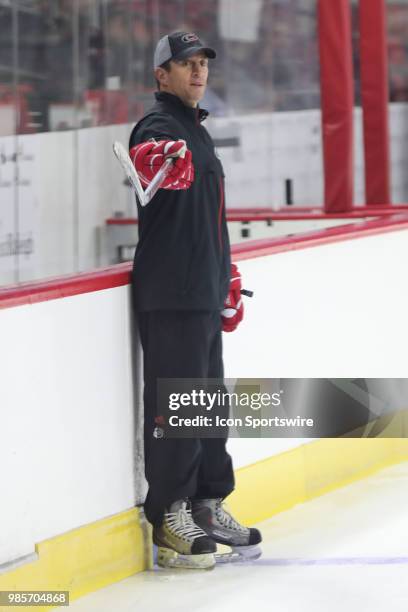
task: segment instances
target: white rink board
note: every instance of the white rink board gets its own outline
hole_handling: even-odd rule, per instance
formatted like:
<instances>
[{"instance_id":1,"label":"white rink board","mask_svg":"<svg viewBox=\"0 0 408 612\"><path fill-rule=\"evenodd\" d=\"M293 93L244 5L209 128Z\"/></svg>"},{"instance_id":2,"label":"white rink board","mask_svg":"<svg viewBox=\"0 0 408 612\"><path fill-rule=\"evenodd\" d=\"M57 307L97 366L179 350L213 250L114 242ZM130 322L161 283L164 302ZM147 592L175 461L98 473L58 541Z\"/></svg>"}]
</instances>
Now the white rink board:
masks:
<instances>
[{"instance_id":1,"label":"white rink board","mask_svg":"<svg viewBox=\"0 0 408 612\"><path fill-rule=\"evenodd\" d=\"M2 443L0 447L0 464L2 468L2 502L0 506L0 564L33 551L35 543L131 507L141 486L141 477L135 470L135 450L128 287L111 289L0 311L0 335L2 339L0 366L2 381L0 392Z\"/></svg>"},{"instance_id":2,"label":"white rink board","mask_svg":"<svg viewBox=\"0 0 408 612\"><path fill-rule=\"evenodd\" d=\"M140 455L141 425L138 412L141 384L139 373L134 386L132 374L129 287L119 287L0 311L1 354L0 427L2 434L0 461L3 471L0 513L0 564L33 552L37 542L126 509L143 500L144 485ZM408 258L408 229L243 261L239 264L246 287L255 291L254 299L246 301L246 319L236 332L224 336L226 377L408 377L407 344L408 283L400 264ZM235 467L246 465L301 444L307 440L252 440L230 440Z\"/></svg>"},{"instance_id":3,"label":"white rink board","mask_svg":"<svg viewBox=\"0 0 408 612\"><path fill-rule=\"evenodd\" d=\"M272 255L239 262L244 287L254 291L254 298L245 300L245 321L233 334L224 334L225 376L229 378L242 377L401 377L408 378L408 362L406 358L408 342L408 282L404 267L408 254L408 229Z\"/></svg>"}]
</instances>

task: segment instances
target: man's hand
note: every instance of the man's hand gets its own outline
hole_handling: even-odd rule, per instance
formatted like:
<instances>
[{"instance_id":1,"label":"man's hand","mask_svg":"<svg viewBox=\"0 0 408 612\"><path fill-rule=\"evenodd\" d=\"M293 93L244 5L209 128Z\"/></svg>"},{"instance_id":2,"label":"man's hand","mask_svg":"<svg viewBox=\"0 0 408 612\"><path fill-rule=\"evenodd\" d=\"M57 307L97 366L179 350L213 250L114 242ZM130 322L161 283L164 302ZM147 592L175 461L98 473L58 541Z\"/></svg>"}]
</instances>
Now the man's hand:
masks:
<instances>
[{"instance_id":1,"label":"man's hand","mask_svg":"<svg viewBox=\"0 0 408 612\"><path fill-rule=\"evenodd\" d=\"M158 141L160 142L150 141L141 143L131 148L130 153L130 157L134 165L143 186L147 187L168 158L174 158L173 166L161 186L162 188L175 190L188 189L194 180L194 169L191 152L186 148L186 144L184 140L172 141Z\"/></svg>"},{"instance_id":2,"label":"man's hand","mask_svg":"<svg viewBox=\"0 0 408 612\"><path fill-rule=\"evenodd\" d=\"M234 331L243 318L244 308L241 295L241 275L236 265L231 263L231 275L229 292L224 304L224 308L221 312L222 326L223 331L228 332Z\"/></svg>"}]
</instances>

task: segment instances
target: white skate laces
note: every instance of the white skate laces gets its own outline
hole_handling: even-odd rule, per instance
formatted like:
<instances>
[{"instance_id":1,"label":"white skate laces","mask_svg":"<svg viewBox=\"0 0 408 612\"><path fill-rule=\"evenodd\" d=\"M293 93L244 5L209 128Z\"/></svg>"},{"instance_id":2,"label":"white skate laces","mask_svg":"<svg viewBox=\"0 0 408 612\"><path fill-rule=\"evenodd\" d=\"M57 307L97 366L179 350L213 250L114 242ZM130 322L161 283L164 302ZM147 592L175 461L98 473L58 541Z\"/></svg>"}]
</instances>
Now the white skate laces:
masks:
<instances>
[{"instance_id":1,"label":"white skate laces","mask_svg":"<svg viewBox=\"0 0 408 612\"><path fill-rule=\"evenodd\" d=\"M223 506L221 498L220 500L216 500L216 504L215 511L216 517L220 524L225 527L232 530L247 534L249 531L249 529L239 524Z\"/></svg>"},{"instance_id":2,"label":"white skate laces","mask_svg":"<svg viewBox=\"0 0 408 612\"><path fill-rule=\"evenodd\" d=\"M193 520L191 510L187 508L187 502L182 502L181 507L175 512L166 512L164 516L168 529L172 531L176 535L187 541L196 539L207 535Z\"/></svg>"}]
</instances>

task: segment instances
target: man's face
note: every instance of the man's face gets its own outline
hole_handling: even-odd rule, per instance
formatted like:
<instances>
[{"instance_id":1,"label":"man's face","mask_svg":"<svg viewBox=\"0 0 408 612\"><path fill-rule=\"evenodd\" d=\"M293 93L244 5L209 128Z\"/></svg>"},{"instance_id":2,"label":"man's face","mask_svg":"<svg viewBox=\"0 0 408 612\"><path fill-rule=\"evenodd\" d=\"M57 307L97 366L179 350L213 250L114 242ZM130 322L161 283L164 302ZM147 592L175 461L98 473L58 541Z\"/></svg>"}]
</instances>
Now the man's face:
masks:
<instances>
[{"instance_id":1,"label":"man's face","mask_svg":"<svg viewBox=\"0 0 408 612\"><path fill-rule=\"evenodd\" d=\"M161 68L156 69L156 77L160 82L160 90L173 94L180 98L186 106L196 107L198 103L204 96L208 78L208 59L204 53L198 53L183 60L171 60L171 70L167 72Z\"/></svg>"}]
</instances>

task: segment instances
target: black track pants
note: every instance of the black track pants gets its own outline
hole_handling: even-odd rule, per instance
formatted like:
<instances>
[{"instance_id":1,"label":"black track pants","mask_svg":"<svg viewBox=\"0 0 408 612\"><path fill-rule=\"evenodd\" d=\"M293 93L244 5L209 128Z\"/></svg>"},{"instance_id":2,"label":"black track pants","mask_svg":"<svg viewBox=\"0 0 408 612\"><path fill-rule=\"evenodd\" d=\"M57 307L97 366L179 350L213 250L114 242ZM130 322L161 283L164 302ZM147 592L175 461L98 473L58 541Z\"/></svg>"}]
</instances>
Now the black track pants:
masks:
<instances>
[{"instance_id":1,"label":"black track pants","mask_svg":"<svg viewBox=\"0 0 408 612\"><path fill-rule=\"evenodd\" d=\"M184 497L225 497L234 489L234 478L231 458L226 451L226 439L217 438L199 439L179 439L157 438L152 435L156 425L154 420L157 415L156 390L156 378L223 378L221 319L219 311L153 311L138 313L138 322L144 354L144 416L145 472L149 487L145 505L146 518L154 525L160 525L163 518L163 510L173 502Z\"/></svg>"}]
</instances>

